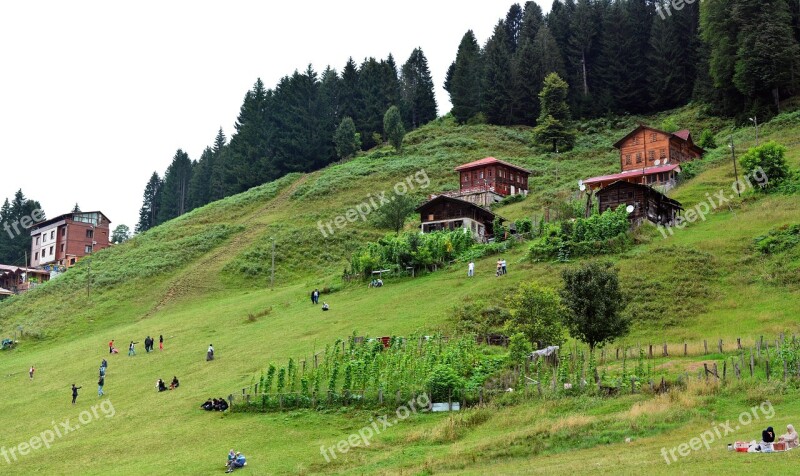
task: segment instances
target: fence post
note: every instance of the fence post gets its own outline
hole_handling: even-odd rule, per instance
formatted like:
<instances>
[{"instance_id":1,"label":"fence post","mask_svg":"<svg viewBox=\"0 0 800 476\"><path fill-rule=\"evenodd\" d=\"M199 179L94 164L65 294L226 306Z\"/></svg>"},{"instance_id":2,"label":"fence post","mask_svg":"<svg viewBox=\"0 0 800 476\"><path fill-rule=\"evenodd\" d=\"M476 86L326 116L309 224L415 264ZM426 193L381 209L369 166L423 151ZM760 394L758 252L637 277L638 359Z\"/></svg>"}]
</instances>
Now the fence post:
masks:
<instances>
[{"instance_id":1,"label":"fence post","mask_svg":"<svg viewBox=\"0 0 800 476\"><path fill-rule=\"evenodd\" d=\"M663 356L665 357L669 355L668 352L668 347L666 342L665 341L663 348Z\"/></svg>"},{"instance_id":2,"label":"fence post","mask_svg":"<svg viewBox=\"0 0 800 476\"><path fill-rule=\"evenodd\" d=\"M479 405L482 406L483 404L483 388L482 386L479 390Z\"/></svg>"},{"instance_id":3,"label":"fence post","mask_svg":"<svg viewBox=\"0 0 800 476\"><path fill-rule=\"evenodd\" d=\"M378 392L378 397L380 406L381 405L383 405L383 390L381 387Z\"/></svg>"},{"instance_id":4,"label":"fence post","mask_svg":"<svg viewBox=\"0 0 800 476\"><path fill-rule=\"evenodd\" d=\"M754 373L754 359L752 351L752 349L751 348L750 357L750 376L753 377Z\"/></svg>"},{"instance_id":5,"label":"fence post","mask_svg":"<svg viewBox=\"0 0 800 476\"><path fill-rule=\"evenodd\" d=\"M258 396L258 391L259 383L255 383L255 396Z\"/></svg>"},{"instance_id":6,"label":"fence post","mask_svg":"<svg viewBox=\"0 0 800 476\"><path fill-rule=\"evenodd\" d=\"M708 349L707 340L704 340L704 354L708 354Z\"/></svg>"},{"instance_id":7,"label":"fence post","mask_svg":"<svg viewBox=\"0 0 800 476\"><path fill-rule=\"evenodd\" d=\"M726 379L727 365L727 360L723 361L723 379L722 377L723 383Z\"/></svg>"},{"instance_id":8,"label":"fence post","mask_svg":"<svg viewBox=\"0 0 800 476\"><path fill-rule=\"evenodd\" d=\"M312 407L316 408L316 391L313 391L312 393L312 397L311 401L312 403Z\"/></svg>"},{"instance_id":9,"label":"fence post","mask_svg":"<svg viewBox=\"0 0 800 476\"><path fill-rule=\"evenodd\" d=\"M604 349L601 349L601 353L600 364L603 365L604 363Z\"/></svg>"},{"instance_id":10,"label":"fence post","mask_svg":"<svg viewBox=\"0 0 800 476\"><path fill-rule=\"evenodd\" d=\"M652 344L649 344L649 358L653 359L653 348Z\"/></svg>"},{"instance_id":11,"label":"fence post","mask_svg":"<svg viewBox=\"0 0 800 476\"><path fill-rule=\"evenodd\" d=\"M741 342L741 338L737 338L737 350L741 350L742 349Z\"/></svg>"},{"instance_id":12,"label":"fence post","mask_svg":"<svg viewBox=\"0 0 800 476\"><path fill-rule=\"evenodd\" d=\"M719 352L722 353L723 351L723 340L721 339L719 339L718 348L719 348Z\"/></svg>"},{"instance_id":13,"label":"fence post","mask_svg":"<svg viewBox=\"0 0 800 476\"><path fill-rule=\"evenodd\" d=\"M685 341L684 346L684 355L685 357L688 356L688 345Z\"/></svg>"},{"instance_id":14,"label":"fence post","mask_svg":"<svg viewBox=\"0 0 800 476\"><path fill-rule=\"evenodd\" d=\"M704 371L705 380L708 381L708 374L709 372L707 363L703 363Z\"/></svg>"},{"instance_id":15,"label":"fence post","mask_svg":"<svg viewBox=\"0 0 800 476\"><path fill-rule=\"evenodd\" d=\"M635 377L631 377L631 393L635 393Z\"/></svg>"},{"instance_id":16,"label":"fence post","mask_svg":"<svg viewBox=\"0 0 800 476\"><path fill-rule=\"evenodd\" d=\"M452 389L448 389L448 411L452 411Z\"/></svg>"}]
</instances>

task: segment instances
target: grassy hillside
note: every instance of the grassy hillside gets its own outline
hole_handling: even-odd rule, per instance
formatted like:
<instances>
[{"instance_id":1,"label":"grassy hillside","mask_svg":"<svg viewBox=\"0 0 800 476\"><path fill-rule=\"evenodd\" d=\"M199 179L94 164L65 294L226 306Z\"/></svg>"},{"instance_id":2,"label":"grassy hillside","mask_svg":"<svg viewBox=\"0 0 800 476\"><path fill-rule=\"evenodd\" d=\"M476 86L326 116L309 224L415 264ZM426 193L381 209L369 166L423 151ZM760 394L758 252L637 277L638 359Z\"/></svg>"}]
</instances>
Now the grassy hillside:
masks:
<instances>
[{"instance_id":1,"label":"grassy hillside","mask_svg":"<svg viewBox=\"0 0 800 476\"><path fill-rule=\"evenodd\" d=\"M94 473L132 474L171 469L184 473L207 474L222 470L223 457L231 446L247 453L251 474L327 473L462 474L552 472L591 459L594 472L612 471L628 464L658 473L675 470L690 472L735 468L736 463L718 442L711 452L697 452L668 467L658 453L708 429L711 421L733 417L766 397L761 388L718 391L692 389L666 402L639 395L610 399L584 397L471 411L458 416L416 415L387 430L371 445L326 463L319 446L331 446L367 424L374 413L294 411L283 414L209 414L197 409L208 396L226 396L246 386L268 363L306 357L356 330L361 335L404 335L414 332L453 331L449 312L466 299L504 295L520 282L531 280L558 287L563 263L529 263L522 245L506 255L511 273L501 279L494 278L493 256L477 261L477 278L467 281L461 265L415 278L387 279L387 287L370 290L360 283L344 284L340 277L352 250L384 233L359 219L325 238L318 227L423 170L431 183L420 194L458 188L455 165L491 155L532 169L529 198L499 210L508 219L542 214L542 205L571 199L579 179L617 170L619 158L610 145L639 121L657 125L667 117L698 134L703 127L718 131L717 143L724 144L727 125L690 107L655 117L600 120L584 124L576 150L561 154L546 153L531 146L529 129L485 126L457 127L446 117L409 134L402 156L385 147L309 175L295 174L194 211L120 245L94 254L91 266L91 290L87 289L88 261L32 293L0 303L0 328L6 336L22 325L25 336L16 350L0 353L5 396L0 407L7 418L0 444L11 448L69 418L74 424L81 412L104 400L113 403L114 417L98 417L47 447L20 457L3 472ZM620 268L623 286L633 297L634 328L624 343L681 343L797 332L800 303L800 261L796 249L778 257L765 257L752 247L754 239L780 226L800 222L800 203L796 195L763 197L749 194L665 239L652 227L636 234L637 246L613 259ZM709 153L695 176L672 193L687 208L730 186L734 179L726 146ZM800 166L798 113L785 115L761 128L761 138L790 144L788 158L795 170ZM165 339L165 351L126 357L127 342L161 334ZM793 397L775 399L775 428L786 424L799 409ZM331 290L322 297L333 309L325 314L309 304L308 293L315 287ZM98 400L95 383L101 358L109 359L105 398ZM175 376L182 380L180 389L160 395L154 391L155 379ZM758 461L773 470L789 468L795 453ZM734 131L738 151L754 143L752 128ZM69 384L84 385L76 406L69 404ZM218 360L205 363L204 354L209 342L217 348ZM271 248L276 247L275 286L270 288ZM106 343L114 337L122 353L108 357ZM728 439L754 439L755 425ZM31 363L39 369L33 382L26 375Z\"/></svg>"}]
</instances>

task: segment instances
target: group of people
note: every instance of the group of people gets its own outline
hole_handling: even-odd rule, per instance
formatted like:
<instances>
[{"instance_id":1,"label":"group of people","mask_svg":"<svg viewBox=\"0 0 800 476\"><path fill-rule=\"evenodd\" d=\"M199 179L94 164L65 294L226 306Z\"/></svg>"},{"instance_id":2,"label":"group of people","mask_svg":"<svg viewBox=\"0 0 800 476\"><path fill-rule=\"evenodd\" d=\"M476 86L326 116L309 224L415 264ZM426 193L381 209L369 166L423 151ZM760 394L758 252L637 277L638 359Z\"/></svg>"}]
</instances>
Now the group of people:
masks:
<instances>
[{"instance_id":1,"label":"group of people","mask_svg":"<svg viewBox=\"0 0 800 476\"><path fill-rule=\"evenodd\" d=\"M375 287L375 288L384 286L383 285L383 283L382 279L378 278L373 278L369 285L369 287Z\"/></svg>"},{"instance_id":2,"label":"group of people","mask_svg":"<svg viewBox=\"0 0 800 476\"><path fill-rule=\"evenodd\" d=\"M145 349L147 353L152 352L154 349L154 339L149 336L147 336L144 341L145 347ZM163 351L163 335L159 335L159 349Z\"/></svg>"},{"instance_id":3,"label":"group of people","mask_svg":"<svg viewBox=\"0 0 800 476\"><path fill-rule=\"evenodd\" d=\"M311 293L311 299L312 305L317 305L319 304L319 300L320 292L318 289L314 289ZM329 310L329 306L327 302L323 302L321 308L324 312L325 311Z\"/></svg>"},{"instance_id":4,"label":"group of people","mask_svg":"<svg viewBox=\"0 0 800 476\"><path fill-rule=\"evenodd\" d=\"M748 452L769 452L773 451L773 446L776 441L775 431L771 426L762 431L761 443L754 441L749 444ZM786 433L777 438L777 442L786 443L785 449L788 450L798 447L800 439L792 424L788 424Z\"/></svg>"},{"instance_id":5,"label":"group of people","mask_svg":"<svg viewBox=\"0 0 800 476\"><path fill-rule=\"evenodd\" d=\"M223 398L218 398L220 399L215 398L213 399L209 398L204 404L202 404L200 408L209 411L224 411L228 409L229 405L227 401Z\"/></svg>"},{"instance_id":6,"label":"group of people","mask_svg":"<svg viewBox=\"0 0 800 476\"><path fill-rule=\"evenodd\" d=\"M507 274L507 267L506 260L502 258L497 260L496 267L496 276L500 277L499 276ZM475 264L473 260L468 263L468 277L474 277L475 269Z\"/></svg>"},{"instance_id":7,"label":"group of people","mask_svg":"<svg viewBox=\"0 0 800 476\"><path fill-rule=\"evenodd\" d=\"M159 378L156 383L156 388L158 392L175 389L179 387L179 381L175 375L168 389L163 379Z\"/></svg>"},{"instance_id":8,"label":"group of people","mask_svg":"<svg viewBox=\"0 0 800 476\"><path fill-rule=\"evenodd\" d=\"M244 455L231 449L228 455L226 466L227 469L226 472L227 473L233 472L235 468L243 468L246 464L246 459Z\"/></svg>"}]
</instances>

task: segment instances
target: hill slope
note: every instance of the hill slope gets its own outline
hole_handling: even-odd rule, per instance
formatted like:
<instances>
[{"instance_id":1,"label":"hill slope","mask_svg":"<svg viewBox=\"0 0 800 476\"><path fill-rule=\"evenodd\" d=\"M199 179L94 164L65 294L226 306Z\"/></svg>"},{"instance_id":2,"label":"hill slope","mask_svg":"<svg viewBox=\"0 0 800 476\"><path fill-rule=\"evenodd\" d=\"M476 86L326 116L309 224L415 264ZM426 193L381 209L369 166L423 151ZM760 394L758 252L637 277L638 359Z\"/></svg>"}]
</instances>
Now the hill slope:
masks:
<instances>
[{"instance_id":1,"label":"hill slope","mask_svg":"<svg viewBox=\"0 0 800 476\"><path fill-rule=\"evenodd\" d=\"M364 335L403 335L416 331L451 330L449 310L467 298L504 294L520 282L532 280L557 287L564 264L527 262L524 247L516 247L507 257L511 273L499 281L494 276L491 257L477 261L477 279L466 281L459 266L413 279L389 280L386 287L372 291L359 284L342 285L340 275L353 249L384 234L359 219L326 238L319 230L319 222L325 223L423 170L430 181L423 194L458 187L454 166L489 154L532 169L530 198L501 209L504 216L512 219L541 213L542 204L572 197L577 179L616 170L618 157L609 145L638 121L657 123L665 116L597 121L587 124L575 150L558 156L533 149L527 129L484 126L458 127L443 118L410 134L402 157L385 148L308 175L292 175L199 209L92 257L91 289L87 291L87 262L32 293L0 304L0 327L6 335L21 325L26 335L18 349L0 354L0 366L6 390L0 409L9 416L0 445L10 448L68 418L73 421L98 400L93 386L101 357L110 359L104 399L113 403L114 417L100 416L45 448L20 457L9 470L125 474L172 469L200 475L214 472L231 445L242 449L251 459L247 469L255 474L335 472L486 472L514 473L561 466L642 424L642 442L620 457L621 448L604 448L598 471L621 462L649 462L654 470L664 469L651 447L676 443L707 428L708 414L730 414L743 399L733 396L707 402L701 394L690 402L698 411L679 418L680 405L661 405L667 409L644 420L630 408L645 397L538 405L525 404L461 421L435 415L417 415L380 437L373 447L347 454L328 465L318 451L364 426L371 414L295 412L280 415L206 414L197 408L207 397L227 395L244 387L269 362L307 356L355 330ZM682 342L798 331L795 309L800 308L797 254L765 259L751 248L753 239L779 226L800 222L800 203L795 196L745 197L664 239L655 229L643 228L634 249L615 257L624 287L634 294L635 326L628 342ZM689 207L722 189L729 190L734 178L724 149L710 153L697 176L677 189L673 195ZM593 433L613 420L622 424L572 449L586 448L561 461L556 457L534 462L533 457L557 450L540 446L547 425L564 436ZM106 343L113 337L121 349L147 335L165 337L165 350L151 355L107 355ZM797 113L783 116L761 128L762 137L790 144L800 136ZM722 122L688 108L668 113L681 126L721 130ZM332 311L324 314L307 302L309 290L328 286ZM170 379L175 374L183 381L179 390L158 395L152 386L157 378ZM719 461L689 458L685 471L714 468ZM739 151L752 142L751 129L735 132ZM69 383L84 385L76 407L69 404ZM274 289L269 290L272 240L277 250ZM213 343L220 357L212 363L203 361L207 344ZM800 143L789 148L791 166L800 166ZM34 381L28 381L26 370L33 363L38 369Z\"/></svg>"}]
</instances>

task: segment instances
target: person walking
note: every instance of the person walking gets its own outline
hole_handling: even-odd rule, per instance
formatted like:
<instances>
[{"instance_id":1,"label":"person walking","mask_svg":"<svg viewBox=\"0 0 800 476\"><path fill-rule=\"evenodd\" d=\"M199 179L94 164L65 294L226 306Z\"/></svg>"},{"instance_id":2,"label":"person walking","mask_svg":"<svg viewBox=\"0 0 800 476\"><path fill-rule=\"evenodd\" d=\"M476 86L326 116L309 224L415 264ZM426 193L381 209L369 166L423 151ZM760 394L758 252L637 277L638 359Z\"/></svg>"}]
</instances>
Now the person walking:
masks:
<instances>
[{"instance_id":1,"label":"person walking","mask_svg":"<svg viewBox=\"0 0 800 476\"><path fill-rule=\"evenodd\" d=\"M99 377L104 377L106 372L106 368L102 366L99 369Z\"/></svg>"},{"instance_id":2,"label":"person walking","mask_svg":"<svg viewBox=\"0 0 800 476\"><path fill-rule=\"evenodd\" d=\"M74 383L72 385L71 391L72 389L72 404L74 405L78 396L78 390L82 388L83 387L76 387Z\"/></svg>"},{"instance_id":3,"label":"person walking","mask_svg":"<svg viewBox=\"0 0 800 476\"><path fill-rule=\"evenodd\" d=\"M472 261L470 261L468 265L468 277L473 277L474 275L474 262Z\"/></svg>"},{"instance_id":4,"label":"person walking","mask_svg":"<svg viewBox=\"0 0 800 476\"><path fill-rule=\"evenodd\" d=\"M135 350L135 344L137 344L137 342L135 342L131 341L129 345L129 351L128 355L130 356L134 356L136 355Z\"/></svg>"},{"instance_id":5,"label":"person walking","mask_svg":"<svg viewBox=\"0 0 800 476\"><path fill-rule=\"evenodd\" d=\"M30 380L33 380L34 373L35 371L35 367L32 365L29 370L29 374Z\"/></svg>"},{"instance_id":6,"label":"person walking","mask_svg":"<svg viewBox=\"0 0 800 476\"><path fill-rule=\"evenodd\" d=\"M163 351L163 341L164 343L163 335L160 335L159 338L159 347L160 351Z\"/></svg>"},{"instance_id":7,"label":"person walking","mask_svg":"<svg viewBox=\"0 0 800 476\"><path fill-rule=\"evenodd\" d=\"M507 274L506 264L506 260L505 259L501 259L501 263L502 273L503 275Z\"/></svg>"},{"instance_id":8,"label":"person walking","mask_svg":"<svg viewBox=\"0 0 800 476\"><path fill-rule=\"evenodd\" d=\"M104 377L102 374L99 378L98 383L98 396L101 397L104 395L103 389L104 383Z\"/></svg>"},{"instance_id":9,"label":"person walking","mask_svg":"<svg viewBox=\"0 0 800 476\"><path fill-rule=\"evenodd\" d=\"M214 360L214 351L213 346L214 345L210 344L207 351L207 361L209 361Z\"/></svg>"},{"instance_id":10,"label":"person walking","mask_svg":"<svg viewBox=\"0 0 800 476\"><path fill-rule=\"evenodd\" d=\"M502 263L500 259L499 258L496 264L496 276L500 276L502 272Z\"/></svg>"}]
</instances>

